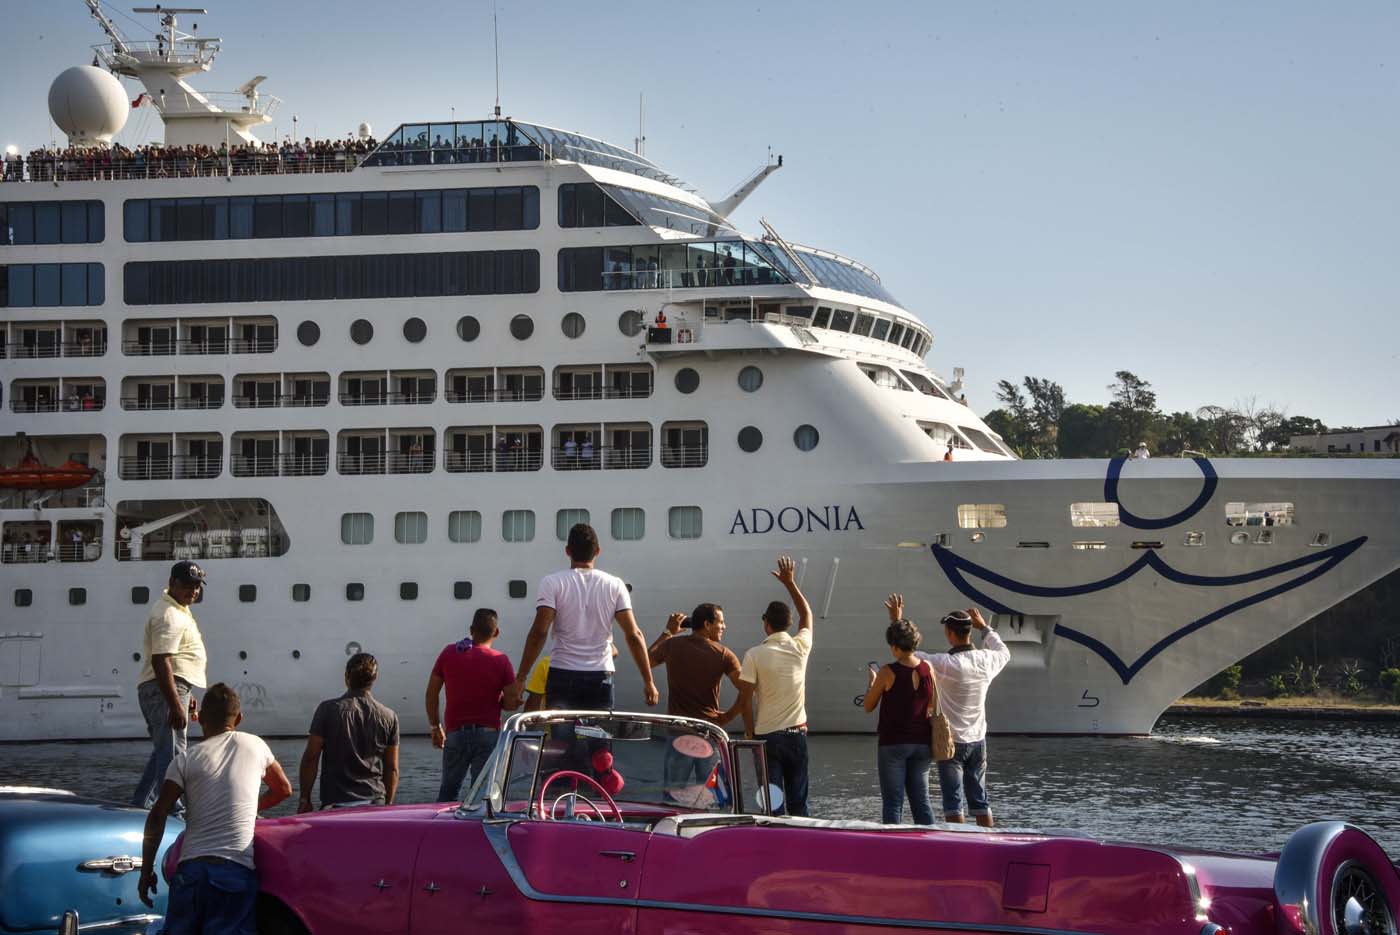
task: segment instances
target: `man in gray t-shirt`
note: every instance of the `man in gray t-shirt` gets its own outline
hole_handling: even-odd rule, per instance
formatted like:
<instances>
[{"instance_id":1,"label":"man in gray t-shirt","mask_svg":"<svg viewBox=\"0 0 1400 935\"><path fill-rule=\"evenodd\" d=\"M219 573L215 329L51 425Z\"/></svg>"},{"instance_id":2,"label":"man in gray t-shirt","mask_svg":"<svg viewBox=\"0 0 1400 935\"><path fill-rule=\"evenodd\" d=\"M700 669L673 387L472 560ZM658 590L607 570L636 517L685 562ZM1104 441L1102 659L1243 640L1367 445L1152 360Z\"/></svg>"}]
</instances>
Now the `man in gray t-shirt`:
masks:
<instances>
[{"instance_id":1,"label":"man in gray t-shirt","mask_svg":"<svg viewBox=\"0 0 1400 935\"><path fill-rule=\"evenodd\" d=\"M351 805L393 805L398 781L399 722L396 713L372 697L370 690L377 677L377 661L369 653L357 653L348 660L345 674L346 694L321 702L314 714L299 771L299 813L313 810L311 794L322 759L320 798L321 808Z\"/></svg>"}]
</instances>

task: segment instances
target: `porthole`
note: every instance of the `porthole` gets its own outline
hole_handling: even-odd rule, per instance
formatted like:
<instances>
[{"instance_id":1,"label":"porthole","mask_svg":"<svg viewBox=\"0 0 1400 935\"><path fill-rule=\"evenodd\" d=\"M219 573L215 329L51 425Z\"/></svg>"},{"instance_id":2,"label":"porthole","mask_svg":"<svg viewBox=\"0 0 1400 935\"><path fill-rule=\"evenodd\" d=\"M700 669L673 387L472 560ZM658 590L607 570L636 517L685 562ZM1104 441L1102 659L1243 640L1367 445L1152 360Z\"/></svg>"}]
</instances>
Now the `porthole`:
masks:
<instances>
[{"instance_id":1,"label":"porthole","mask_svg":"<svg viewBox=\"0 0 1400 935\"><path fill-rule=\"evenodd\" d=\"M364 319L357 319L352 324L350 328L350 334L352 341L357 344L362 345L366 344L373 338L373 327L371 323Z\"/></svg>"},{"instance_id":2,"label":"porthole","mask_svg":"<svg viewBox=\"0 0 1400 935\"><path fill-rule=\"evenodd\" d=\"M473 591L472 582L468 581L455 581L453 584L453 593L454 599L461 600L467 600L471 599Z\"/></svg>"},{"instance_id":3,"label":"porthole","mask_svg":"<svg viewBox=\"0 0 1400 935\"><path fill-rule=\"evenodd\" d=\"M135 586L131 588L131 603L139 605L147 604L150 600L150 592L148 587L144 586Z\"/></svg>"},{"instance_id":4,"label":"porthole","mask_svg":"<svg viewBox=\"0 0 1400 935\"><path fill-rule=\"evenodd\" d=\"M509 326L511 335L519 340L526 340L533 334L533 321L528 315L520 314L512 318Z\"/></svg>"},{"instance_id":5,"label":"porthole","mask_svg":"<svg viewBox=\"0 0 1400 935\"><path fill-rule=\"evenodd\" d=\"M509 581L508 588L508 596L514 599L522 599L526 597L527 591L527 583L522 579L514 579Z\"/></svg>"},{"instance_id":6,"label":"porthole","mask_svg":"<svg viewBox=\"0 0 1400 935\"><path fill-rule=\"evenodd\" d=\"M248 603L256 602L257 593L257 589L256 585L250 584L239 585L238 592L239 602Z\"/></svg>"},{"instance_id":7,"label":"porthole","mask_svg":"<svg viewBox=\"0 0 1400 935\"><path fill-rule=\"evenodd\" d=\"M761 447L763 439L761 431L753 426L745 426L738 434L738 442L739 446L744 452L751 453L756 451Z\"/></svg>"},{"instance_id":8,"label":"porthole","mask_svg":"<svg viewBox=\"0 0 1400 935\"><path fill-rule=\"evenodd\" d=\"M399 588L399 595L401 600L408 601L416 600L418 596L418 584L415 582L401 582Z\"/></svg>"},{"instance_id":9,"label":"porthole","mask_svg":"<svg viewBox=\"0 0 1400 935\"><path fill-rule=\"evenodd\" d=\"M311 588L309 584L305 583L296 583L292 585L291 594L293 602L306 602L310 600L311 592Z\"/></svg>"},{"instance_id":10,"label":"porthole","mask_svg":"<svg viewBox=\"0 0 1400 935\"><path fill-rule=\"evenodd\" d=\"M357 582L347 583L345 591L347 600L353 602L362 601L365 593L365 584Z\"/></svg>"},{"instance_id":11,"label":"porthole","mask_svg":"<svg viewBox=\"0 0 1400 935\"><path fill-rule=\"evenodd\" d=\"M319 341L320 333L320 328L315 322L307 320L300 323L297 329L297 337L300 343L305 346L313 346Z\"/></svg>"},{"instance_id":12,"label":"porthole","mask_svg":"<svg viewBox=\"0 0 1400 935\"><path fill-rule=\"evenodd\" d=\"M71 606L80 606L85 605L87 597L86 589L81 587L69 588L68 595L68 601Z\"/></svg>"},{"instance_id":13,"label":"porthole","mask_svg":"<svg viewBox=\"0 0 1400 935\"><path fill-rule=\"evenodd\" d=\"M480 323L474 316L463 316L457 321L456 330L460 339L466 342L470 342L476 340L480 334Z\"/></svg>"},{"instance_id":14,"label":"porthole","mask_svg":"<svg viewBox=\"0 0 1400 935\"><path fill-rule=\"evenodd\" d=\"M565 336L572 339L580 337L584 332L587 325L584 318L581 314L574 312L570 312L563 316L561 323L561 328Z\"/></svg>"},{"instance_id":15,"label":"porthole","mask_svg":"<svg viewBox=\"0 0 1400 935\"><path fill-rule=\"evenodd\" d=\"M742 368L738 374L738 386L746 392L756 392L763 384L763 373L758 367L750 365Z\"/></svg>"},{"instance_id":16,"label":"porthole","mask_svg":"<svg viewBox=\"0 0 1400 935\"><path fill-rule=\"evenodd\" d=\"M794 444L801 451L811 451L819 444L819 431L807 423L798 427L794 432Z\"/></svg>"},{"instance_id":17,"label":"porthole","mask_svg":"<svg viewBox=\"0 0 1400 935\"><path fill-rule=\"evenodd\" d=\"M425 322L421 318L415 317L411 317L404 322L403 327L403 334L406 340L412 343L418 343L424 340L427 331Z\"/></svg>"},{"instance_id":18,"label":"porthole","mask_svg":"<svg viewBox=\"0 0 1400 935\"><path fill-rule=\"evenodd\" d=\"M699 373L695 370L689 367L678 370L675 376L675 385L677 390L683 394L689 394L694 392L698 388L700 380Z\"/></svg>"},{"instance_id":19,"label":"porthole","mask_svg":"<svg viewBox=\"0 0 1400 935\"><path fill-rule=\"evenodd\" d=\"M634 337L640 333L643 327L643 318L640 312L635 310L628 310L620 314L618 321L618 326L621 333L628 337Z\"/></svg>"}]
</instances>

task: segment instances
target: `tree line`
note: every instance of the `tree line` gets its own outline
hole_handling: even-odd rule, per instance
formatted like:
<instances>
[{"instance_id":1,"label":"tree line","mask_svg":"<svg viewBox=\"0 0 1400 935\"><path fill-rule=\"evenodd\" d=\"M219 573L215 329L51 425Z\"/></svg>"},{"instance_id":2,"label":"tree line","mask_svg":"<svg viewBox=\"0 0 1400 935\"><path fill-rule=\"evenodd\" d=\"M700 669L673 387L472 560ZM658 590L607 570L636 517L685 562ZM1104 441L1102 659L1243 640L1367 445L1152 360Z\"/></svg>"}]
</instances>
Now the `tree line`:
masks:
<instances>
[{"instance_id":1,"label":"tree line","mask_svg":"<svg viewBox=\"0 0 1400 935\"><path fill-rule=\"evenodd\" d=\"M1253 398L1231 406L1205 405L1192 412L1161 412L1151 383L1129 371L1119 370L1108 387L1108 403L1068 403L1063 387L1051 379L1027 376L1019 384L1006 380L998 381L997 398L1001 405L983 418L1021 458L1101 458L1127 455L1143 442L1154 455L1179 455L1187 451L1219 456L1288 451L1290 436L1324 433L1330 430L1321 420L1305 416L1289 416L1283 407L1261 405Z\"/></svg>"}]
</instances>

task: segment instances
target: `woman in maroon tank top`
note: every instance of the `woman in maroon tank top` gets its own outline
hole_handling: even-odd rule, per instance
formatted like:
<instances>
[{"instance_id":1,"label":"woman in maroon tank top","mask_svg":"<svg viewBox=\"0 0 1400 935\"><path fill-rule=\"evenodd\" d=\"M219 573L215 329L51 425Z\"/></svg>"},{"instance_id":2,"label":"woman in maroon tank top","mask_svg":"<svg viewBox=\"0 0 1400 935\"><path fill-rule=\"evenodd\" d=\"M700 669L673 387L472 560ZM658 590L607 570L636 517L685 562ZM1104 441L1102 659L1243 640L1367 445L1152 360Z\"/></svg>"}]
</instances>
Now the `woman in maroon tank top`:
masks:
<instances>
[{"instance_id":1,"label":"woman in maroon tank top","mask_svg":"<svg viewBox=\"0 0 1400 935\"><path fill-rule=\"evenodd\" d=\"M922 640L917 627L906 618L888 625L885 637L895 661L876 670L872 667L864 705L867 713L879 708L877 761L882 803L882 823L901 824L904 798L908 796L914 823L928 825L933 823L928 774L931 764L931 708L933 697L933 676L928 664L913 655Z\"/></svg>"}]
</instances>

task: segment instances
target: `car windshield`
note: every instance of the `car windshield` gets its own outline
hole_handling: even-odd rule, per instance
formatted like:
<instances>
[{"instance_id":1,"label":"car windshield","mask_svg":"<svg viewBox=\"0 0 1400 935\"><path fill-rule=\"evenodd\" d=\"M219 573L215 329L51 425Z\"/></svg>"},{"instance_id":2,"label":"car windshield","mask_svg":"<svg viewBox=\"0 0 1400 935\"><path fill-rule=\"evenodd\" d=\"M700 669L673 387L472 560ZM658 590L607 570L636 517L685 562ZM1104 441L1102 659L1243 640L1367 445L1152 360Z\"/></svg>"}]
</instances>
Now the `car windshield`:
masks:
<instances>
[{"instance_id":1,"label":"car windshield","mask_svg":"<svg viewBox=\"0 0 1400 935\"><path fill-rule=\"evenodd\" d=\"M600 803L599 786L621 805L631 803L683 811L729 813L733 811L733 791L724 732L706 723L682 719L541 712L512 719L483 773L468 795L466 807L480 805L488 794L508 812L532 811L544 790L545 809L572 807L572 802L560 802L574 792L591 801ZM555 776L563 771L580 774L585 778Z\"/></svg>"}]
</instances>

